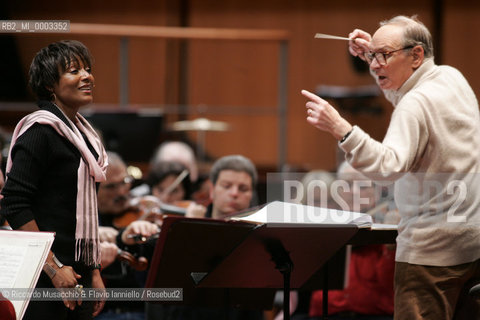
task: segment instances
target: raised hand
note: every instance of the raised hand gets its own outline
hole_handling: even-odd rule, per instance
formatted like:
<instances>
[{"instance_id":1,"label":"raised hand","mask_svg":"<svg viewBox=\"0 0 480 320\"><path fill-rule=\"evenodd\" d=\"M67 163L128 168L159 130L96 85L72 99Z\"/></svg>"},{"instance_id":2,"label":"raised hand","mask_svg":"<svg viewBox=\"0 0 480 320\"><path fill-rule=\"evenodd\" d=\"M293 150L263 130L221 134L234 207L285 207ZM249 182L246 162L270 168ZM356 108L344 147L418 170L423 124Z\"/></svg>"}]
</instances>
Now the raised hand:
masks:
<instances>
[{"instance_id":1,"label":"raised hand","mask_svg":"<svg viewBox=\"0 0 480 320\"><path fill-rule=\"evenodd\" d=\"M302 90L301 93L311 101L306 102L307 114L307 122L319 129L327 132L333 135L338 140L342 139L346 134L352 130L352 125L342 117L340 115L336 109L325 100L306 90Z\"/></svg>"},{"instance_id":2,"label":"raised hand","mask_svg":"<svg viewBox=\"0 0 480 320\"><path fill-rule=\"evenodd\" d=\"M349 41L349 51L353 56L357 56L360 58L365 61L365 57L364 56L365 52L371 51L370 50L370 43L372 39L371 35L368 33L364 31L359 29L355 29L354 31L349 34L349 38L353 39Z\"/></svg>"}]
</instances>

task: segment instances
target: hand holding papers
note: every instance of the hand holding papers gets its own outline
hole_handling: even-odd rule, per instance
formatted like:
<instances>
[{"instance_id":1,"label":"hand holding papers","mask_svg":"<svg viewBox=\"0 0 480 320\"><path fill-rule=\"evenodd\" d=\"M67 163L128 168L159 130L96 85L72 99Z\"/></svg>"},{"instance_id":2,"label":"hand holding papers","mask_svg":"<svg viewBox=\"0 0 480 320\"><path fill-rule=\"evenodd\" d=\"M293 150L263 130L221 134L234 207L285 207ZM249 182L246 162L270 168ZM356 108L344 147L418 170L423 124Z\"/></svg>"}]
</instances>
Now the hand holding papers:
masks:
<instances>
[{"instance_id":1,"label":"hand holding papers","mask_svg":"<svg viewBox=\"0 0 480 320\"><path fill-rule=\"evenodd\" d=\"M303 205L278 201L274 201L266 205L260 209L252 212L246 212L238 216L232 217L231 220L250 222L260 224L316 224L330 225L347 224L352 224L362 228L369 228L372 224L372 218L370 215L347 211L343 211Z\"/></svg>"}]
</instances>

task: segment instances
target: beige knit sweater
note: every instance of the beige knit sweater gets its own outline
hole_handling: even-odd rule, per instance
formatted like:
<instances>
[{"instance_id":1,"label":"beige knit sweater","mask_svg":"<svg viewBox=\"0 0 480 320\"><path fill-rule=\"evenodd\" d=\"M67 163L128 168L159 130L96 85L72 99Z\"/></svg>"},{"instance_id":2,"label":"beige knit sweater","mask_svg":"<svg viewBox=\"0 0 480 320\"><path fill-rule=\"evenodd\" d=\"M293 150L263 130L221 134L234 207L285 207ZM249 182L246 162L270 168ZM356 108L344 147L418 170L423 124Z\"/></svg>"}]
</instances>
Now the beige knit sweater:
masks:
<instances>
[{"instance_id":1,"label":"beige knit sweater","mask_svg":"<svg viewBox=\"0 0 480 320\"><path fill-rule=\"evenodd\" d=\"M427 59L397 91L384 91L385 95L395 107L390 124L383 142L375 141L361 129L355 126L353 132L340 146L346 153L346 158L353 166L372 178L384 182L395 182L395 199L401 215L397 245L396 261L435 266L451 266L480 259L480 121L478 103L472 90L460 72L452 67L435 65L432 59Z\"/></svg>"}]
</instances>

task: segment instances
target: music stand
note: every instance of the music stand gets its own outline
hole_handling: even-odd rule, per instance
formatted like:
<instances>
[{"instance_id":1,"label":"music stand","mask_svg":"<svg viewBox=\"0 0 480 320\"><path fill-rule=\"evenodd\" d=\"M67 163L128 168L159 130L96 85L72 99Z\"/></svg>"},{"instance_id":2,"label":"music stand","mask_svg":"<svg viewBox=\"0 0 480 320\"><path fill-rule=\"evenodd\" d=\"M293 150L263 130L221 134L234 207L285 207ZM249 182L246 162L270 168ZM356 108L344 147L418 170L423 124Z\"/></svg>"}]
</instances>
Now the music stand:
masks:
<instances>
[{"instance_id":1,"label":"music stand","mask_svg":"<svg viewBox=\"0 0 480 320\"><path fill-rule=\"evenodd\" d=\"M198 288L192 277L192 273L207 273L214 269L219 263L255 226L247 223L235 223L236 227L232 229L229 222L220 221L209 219L190 219L182 217L169 216L164 219L161 232L155 248L146 283L146 288L183 288L183 301L165 301L164 304L178 304L194 306L223 307L227 305L235 307L243 307L249 309L271 309L275 293L274 289L220 288Z\"/></svg>"},{"instance_id":2,"label":"music stand","mask_svg":"<svg viewBox=\"0 0 480 320\"><path fill-rule=\"evenodd\" d=\"M341 248L357 233L358 229L356 225L287 224L271 223L257 225L243 222L177 218L166 218L157 244L146 287L177 287L184 286L184 300L189 304L200 298L194 293L195 289L218 288L255 289L250 297L253 303L260 303L255 292L267 289L284 289L284 318L289 319L289 296L290 288L299 288L336 252ZM236 305L247 305L245 301L238 301ZM186 251L193 255L181 254ZM203 250L199 250L199 246L204 246ZM197 286L192 285L193 280Z\"/></svg>"}]
</instances>

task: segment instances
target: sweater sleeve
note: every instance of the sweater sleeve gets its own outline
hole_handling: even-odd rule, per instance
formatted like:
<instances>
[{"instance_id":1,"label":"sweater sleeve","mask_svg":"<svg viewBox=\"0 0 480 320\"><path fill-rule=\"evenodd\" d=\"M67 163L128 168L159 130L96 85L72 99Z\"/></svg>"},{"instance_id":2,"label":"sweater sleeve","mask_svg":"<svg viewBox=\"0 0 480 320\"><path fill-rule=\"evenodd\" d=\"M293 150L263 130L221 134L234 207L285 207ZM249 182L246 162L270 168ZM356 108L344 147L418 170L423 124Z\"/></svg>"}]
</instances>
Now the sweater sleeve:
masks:
<instances>
[{"instance_id":1,"label":"sweater sleeve","mask_svg":"<svg viewBox=\"0 0 480 320\"><path fill-rule=\"evenodd\" d=\"M349 138L343 143L339 145L346 154L346 158L352 166L371 178L377 181L392 181L399 178L401 175L410 170L415 166L415 162L425 149L428 139L425 122L420 113L411 112L412 108L403 108L399 105L392 115L389 127L383 142L380 142L373 139L359 127L355 127Z\"/></svg>"},{"instance_id":2,"label":"sweater sleeve","mask_svg":"<svg viewBox=\"0 0 480 320\"><path fill-rule=\"evenodd\" d=\"M47 136L49 128L38 124L35 124L18 138L11 152L12 162L11 170L7 174L7 179L4 187L2 193L4 197L1 202L1 207L0 212L7 220L13 229L17 229L28 222L34 220L32 205L34 198L37 193L41 179L43 179L42 173L45 172L48 160L48 151L49 149Z\"/></svg>"}]
</instances>

